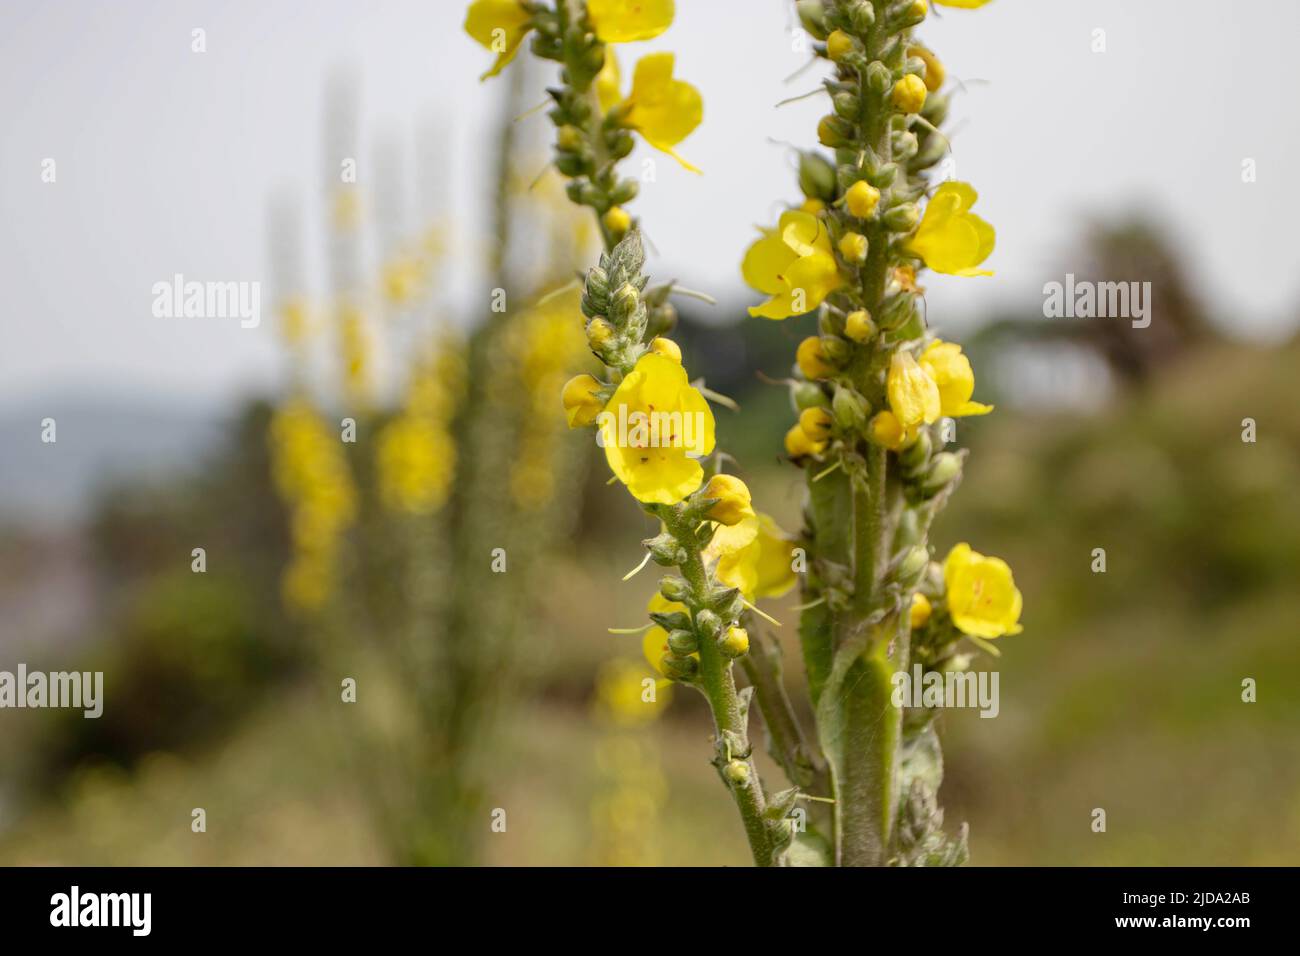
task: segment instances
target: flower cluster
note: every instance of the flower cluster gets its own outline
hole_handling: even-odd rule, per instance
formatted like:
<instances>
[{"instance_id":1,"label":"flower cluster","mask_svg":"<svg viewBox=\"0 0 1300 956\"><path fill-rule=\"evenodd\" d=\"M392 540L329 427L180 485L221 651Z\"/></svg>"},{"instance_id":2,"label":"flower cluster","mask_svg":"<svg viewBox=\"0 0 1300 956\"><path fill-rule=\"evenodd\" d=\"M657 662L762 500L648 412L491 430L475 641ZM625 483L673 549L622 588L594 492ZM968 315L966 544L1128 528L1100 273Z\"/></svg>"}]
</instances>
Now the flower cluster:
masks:
<instances>
[{"instance_id":1,"label":"flower cluster","mask_svg":"<svg viewBox=\"0 0 1300 956\"><path fill-rule=\"evenodd\" d=\"M452 431L452 423L465 387L464 359L459 344L449 340L443 343L437 354L417 362L414 366L402 410L380 430L377 441L376 462L378 490L381 503L389 510L416 515L427 515L440 511L449 496L455 471L456 449Z\"/></svg>"}]
</instances>

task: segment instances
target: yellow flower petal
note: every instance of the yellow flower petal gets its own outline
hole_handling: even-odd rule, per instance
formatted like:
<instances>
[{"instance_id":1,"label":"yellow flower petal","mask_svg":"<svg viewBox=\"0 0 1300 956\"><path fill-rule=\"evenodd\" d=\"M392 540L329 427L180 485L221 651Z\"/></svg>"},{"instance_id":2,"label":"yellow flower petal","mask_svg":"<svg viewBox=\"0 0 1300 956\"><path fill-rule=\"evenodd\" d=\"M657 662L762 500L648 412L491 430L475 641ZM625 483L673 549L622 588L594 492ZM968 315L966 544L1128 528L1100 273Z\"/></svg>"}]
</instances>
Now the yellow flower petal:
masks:
<instances>
[{"instance_id":1,"label":"yellow flower petal","mask_svg":"<svg viewBox=\"0 0 1300 956\"><path fill-rule=\"evenodd\" d=\"M739 588L748 600L752 601L764 597L778 597L788 592L796 581L792 556L793 540L780 529L772 518L765 514L759 514L752 521L754 536L746 545L737 548L719 544L716 535L705 556L717 560L715 574L719 581L731 587Z\"/></svg>"},{"instance_id":2,"label":"yellow flower petal","mask_svg":"<svg viewBox=\"0 0 1300 956\"><path fill-rule=\"evenodd\" d=\"M587 7L589 18L599 38L606 43L624 43L650 39L664 32L671 25L674 15L674 0L588 0Z\"/></svg>"},{"instance_id":3,"label":"yellow flower petal","mask_svg":"<svg viewBox=\"0 0 1300 956\"><path fill-rule=\"evenodd\" d=\"M531 16L516 0L474 0L467 12L464 28L471 37L489 50L498 54L496 62L480 79L497 75L515 56L530 27Z\"/></svg>"},{"instance_id":4,"label":"yellow flower petal","mask_svg":"<svg viewBox=\"0 0 1300 956\"><path fill-rule=\"evenodd\" d=\"M957 417L988 414L994 407L970 401L975 383L973 371L969 361L957 344L937 340L926 348L920 357L919 365L935 382L939 391L942 416Z\"/></svg>"},{"instance_id":5,"label":"yellow flower petal","mask_svg":"<svg viewBox=\"0 0 1300 956\"><path fill-rule=\"evenodd\" d=\"M703 110L702 98L695 86L672 78L675 54L665 52L648 55L638 62L634 72L631 92L627 100L631 107L627 122L637 130L650 145L672 156L688 169L698 173L699 169L684 161L673 149L702 122Z\"/></svg>"},{"instance_id":6,"label":"yellow flower petal","mask_svg":"<svg viewBox=\"0 0 1300 956\"><path fill-rule=\"evenodd\" d=\"M941 415L941 402L939 390L934 380L927 371L923 369L908 351L894 352L887 376L887 395L890 407L903 429L934 422Z\"/></svg>"},{"instance_id":7,"label":"yellow flower petal","mask_svg":"<svg viewBox=\"0 0 1300 956\"><path fill-rule=\"evenodd\" d=\"M936 5L966 9L975 9L985 5L991 0L932 0Z\"/></svg>"},{"instance_id":8,"label":"yellow flower petal","mask_svg":"<svg viewBox=\"0 0 1300 956\"><path fill-rule=\"evenodd\" d=\"M944 182L930 200L915 235L906 243L907 250L921 257L930 268L941 273L962 276L993 275L991 271L976 268L992 253L995 243L995 232L992 226L969 211L979 196L969 184L960 182Z\"/></svg>"},{"instance_id":9,"label":"yellow flower petal","mask_svg":"<svg viewBox=\"0 0 1300 956\"><path fill-rule=\"evenodd\" d=\"M772 297L767 302L749 309L750 315L778 319L812 311L844 283L835 258L828 230L817 216L801 210L789 210L782 215L777 230L763 230L763 237L750 246L742 263L742 273L748 285Z\"/></svg>"},{"instance_id":10,"label":"yellow flower petal","mask_svg":"<svg viewBox=\"0 0 1300 956\"><path fill-rule=\"evenodd\" d=\"M619 64L613 48L608 46L605 51L605 58L602 68L596 77L594 82L601 108L605 113L621 102L621 73Z\"/></svg>"}]
</instances>

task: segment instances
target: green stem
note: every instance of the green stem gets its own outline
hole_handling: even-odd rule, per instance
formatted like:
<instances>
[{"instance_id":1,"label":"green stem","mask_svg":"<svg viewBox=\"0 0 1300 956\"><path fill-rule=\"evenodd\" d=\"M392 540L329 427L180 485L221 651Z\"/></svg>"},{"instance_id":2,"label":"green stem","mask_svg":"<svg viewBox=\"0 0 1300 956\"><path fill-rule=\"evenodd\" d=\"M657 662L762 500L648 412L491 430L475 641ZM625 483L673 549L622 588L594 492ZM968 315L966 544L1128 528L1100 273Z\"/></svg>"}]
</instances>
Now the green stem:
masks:
<instances>
[{"instance_id":1,"label":"green stem","mask_svg":"<svg viewBox=\"0 0 1300 956\"><path fill-rule=\"evenodd\" d=\"M742 761L749 769L745 781L728 783L741 816L755 864L762 867L776 865L774 840L764 817L765 797L748 740L746 711L742 707L735 685L731 661L725 657L713 641L701 639L699 643L699 669L695 684L708 701L714 721L717 742L730 738L739 742L741 751L729 754L732 760ZM710 592L710 581L692 529L668 514L666 523L670 532L686 549L688 558L679 568L693 595L702 596ZM714 764L721 769L728 755L719 753Z\"/></svg>"}]
</instances>

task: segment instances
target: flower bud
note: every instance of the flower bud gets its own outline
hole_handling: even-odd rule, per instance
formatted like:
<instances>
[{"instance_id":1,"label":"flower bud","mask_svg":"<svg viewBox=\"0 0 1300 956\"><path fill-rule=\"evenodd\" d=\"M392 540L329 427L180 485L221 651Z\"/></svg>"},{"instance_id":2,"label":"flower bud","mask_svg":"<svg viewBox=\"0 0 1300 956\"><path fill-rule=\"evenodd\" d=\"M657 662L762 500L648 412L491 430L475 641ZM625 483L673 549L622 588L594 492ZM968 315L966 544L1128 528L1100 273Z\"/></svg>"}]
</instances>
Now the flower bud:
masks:
<instances>
[{"instance_id":1,"label":"flower bud","mask_svg":"<svg viewBox=\"0 0 1300 956\"><path fill-rule=\"evenodd\" d=\"M611 301L611 313L621 320L625 320L634 314L640 303L640 293L632 283L624 283L613 295Z\"/></svg>"},{"instance_id":2,"label":"flower bud","mask_svg":"<svg viewBox=\"0 0 1300 956\"><path fill-rule=\"evenodd\" d=\"M749 652L749 637L745 628L734 625L727 629L724 635L718 642L718 648L725 657L732 659L738 658Z\"/></svg>"},{"instance_id":3,"label":"flower bud","mask_svg":"<svg viewBox=\"0 0 1300 956\"><path fill-rule=\"evenodd\" d=\"M867 182L861 180L851 185L846 194L846 205L851 215L860 219L868 219L873 217L880 198L880 191Z\"/></svg>"},{"instance_id":4,"label":"flower bud","mask_svg":"<svg viewBox=\"0 0 1300 956\"><path fill-rule=\"evenodd\" d=\"M594 352L601 353L612 344L616 336L616 332L611 324L603 318L598 317L593 319L588 323L586 331L588 343Z\"/></svg>"},{"instance_id":5,"label":"flower bud","mask_svg":"<svg viewBox=\"0 0 1300 956\"><path fill-rule=\"evenodd\" d=\"M695 627L700 637L707 640L716 640L722 629L722 621L716 613L706 608L697 612L695 616Z\"/></svg>"},{"instance_id":6,"label":"flower bud","mask_svg":"<svg viewBox=\"0 0 1300 956\"><path fill-rule=\"evenodd\" d=\"M815 407L804 410L799 417L799 425L813 442L824 442L830 439L835 420L831 413L825 407Z\"/></svg>"},{"instance_id":7,"label":"flower bud","mask_svg":"<svg viewBox=\"0 0 1300 956\"><path fill-rule=\"evenodd\" d=\"M868 240L862 234L855 232L846 232L841 238L838 245L841 254L848 263L859 264L866 261L869 249Z\"/></svg>"},{"instance_id":8,"label":"flower bud","mask_svg":"<svg viewBox=\"0 0 1300 956\"><path fill-rule=\"evenodd\" d=\"M883 62L876 60L869 65L867 71L867 78L868 88L877 95L882 95L889 89L892 81L892 73Z\"/></svg>"},{"instance_id":9,"label":"flower bud","mask_svg":"<svg viewBox=\"0 0 1300 956\"><path fill-rule=\"evenodd\" d=\"M865 398L852 389L841 387L836 389L832 405L836 423L844 430L856 432L866 423L870 408Z\"/></svg>"},{"instance_id":10,"label":"flower bud","mask_svg":"<svg viewBox=\"0 0 1300 956\"><path fill-rule=\"evenodd\" d=\"M906 202L893 207L885 213L884 220L886 226L893 231L903 233L911 232L918 224L920 217L920 212L916 203Z\"/></svg>"},{"instance_id":11,"label":"flower bud","mask_svg":"<svg viewBox=\"0 0 1300 956\"><path fill-rule=\"evenodd\" d=\"M618 181L611 190L609 198L614 203L618 205L626 204L635 198L639 191L639 182L634 179L627 178Z\"/></svg>"},{"instance_id":12,"label":"flower bud","mask_svg":"<svg viewBox=\"0 0 1300 956\"><path fill-rule=\"evenodd\" d=\"M868 427L868 436L872 442L890 450L897 450L902 447L906 434L902 424L892 411L885 409L875 415L871 420Z\"/></svg>"},{"instance_id":13,"label":"flower bud","mask_svg":"<svg viewBox=\"0 0 1300 956\"><path fill-rule=\"evenodd\" d=\"M667 638L667 643L673 654L683 657L688 657L699 650L698 640L693 631L681 629L671 631Z\"/></svg>"},{"instance_id":14,"label":"flower bud","mask_svg":"<svg viewBox=\"0 0 1300 956\"><path fill-rule=\"evenodd\" d=\"M928 92L924 81L914 74L907 74L897 81L893 87L890 98L892 105L901 112L908 114L912 114L920 112L924 105L926 96Z\"/></svg>"},{"instance_id":15,"label":"flower bud","mask_svg":"<svg viewBox=\"0 0 1300 956\"><path fill-rule=\"evenodd\" d=\"M834 375L836 370L828 361L824 351L822 339L813 336L804 339L797 348L796 355L796 361L800 370L808 380L813 380L828 378Z\"/></svg>"},{"instance_id":16,"label":"flower bud","mask_svg":"<svg viewBox=\"0 0 1300 956\"><path fill-rule=\"evenodd\" d=\"M825 10L822 0L796 0L796 10L803 28L816 39L823 40L827 38L827 29L825 21Z\"/></svg>"},{"instance_id":17,"label":"flower bud","mask_svg":"<svg viewBox=\"0 0 1300 956\"><path fill-rule=\"evenodd\" d=\"M691 629L692 623L688 613L681 611L673 611L671 612L650 612L649 616L653 622L666 631L670 633L675 630Z\"/></svg>"},{"instance_id":18,"label":"flower bud","mask_svg":"<svg viewBox=\"0 0 1300 956\"><path fill-rule=\"evenodd\" d=\"M737 786L741 786L746 784L749 780L750 772L748 764L743 761L733 759L724 764L723 773L730 784Z\"/></svg>"},{"instance_id":19,"label":"flower bud","mask_svg":"<svg viewBox=\"0 0 1300 956\"><path fill-rule=\"evenodd\" d=\"M569 427L574 428L583 427L594 423L604 407L605 402L600 395L601 384L591 374L581 374L570 379L562 388L562 401Z\"/></svg>"},{"instance_id":20,"label":"flower bud","mask_svg":"<svg viewBox=\"0 0 1300 956\"><path fill-rule=\"evenodd\" d=\"M916 441L904 448L900 454L900 462L905 470L913 473L927 465L932 449L932 442L928 431L921 431Z\"/></svg>"},{"instance_id":21,"label":"flower bud","mask_svg":"<svg viewBox=\"0 0 1300 956\"><path fill-rule=\"evenodd\" d=\"M616 205L607 210L602 218L602 222L607 230L616 241L622 238L627 232L631 225L631 216L620 206Z\"/></svg>"},{"instance_id":22,"label":"flower bud","mask_svg":"<svg viewBox=\"0 0 1300 956\"><path fill-rule=\"evenodd\" d=\"M709 597L707 603L710 608L715 609L723 620L737 620L745 608L745 598L739 588L729 587L716 589Z\"/></svg>"},{"instance_id":23,"label":"flower bud","mask_svg":"<svg viewBox=\"0 0 1300 956\"><path fill-rule=\"evenodd\" d=\"M681 603L687 601L691 593L689 586L683 579L666 575L660 582L659 590L661 595L670 602Z\"/></svg>"},{"instance_id":24,"label":"flower bud","mask_svg":"<svg viewBox=\"0 0 1300 956\"><path fill-rule=\"evenodd\" d=\"M797 460L806 456L818 456L825 450L827 442L817 442L810 438L800 425L796 424L787 431L784 440L784 448L791 459Z\"/></svg>"},{"instance_id":25,"label":"flower bud","mask_svg":"<svg viewBox=\"0 0 1300 956\"><path fill-rule=\"evenodd\" d=\"M861 108L859 98L852 93L844 91L835 94L832 98L832 104L836 114L843 119L852 121L858 118Z\"/></svg>"},{"instance_id":26,"label":"flower bud","mask_svg":"<svg viewBox=\"0 0 1300 956\"><path fill-rule=\"evenodd\" d=\"M913 26L922 22L928 14L928 0L911 0L900 13L897 23L898 28L903 29Z\"/></svg>"},{"instance_id":27,"label":"flower bud","mask_svg":"<svg viewBox=\"0 0 1300 956\"><path fill-rule=\"evenodd\" d=\"M673 340L661 337L656 337L649 344L649 350L654 353L670 359L678 364L682 363L682 356L680 348Z\"/></svg>"},{"instance_id":28,"label":"flower bud","mask_svg":"<svg viewBox=\"0 0 1300 956\"><path fill-rule=\"evenodd\" d=\"M649 550L653 561L661 566L678 566L686 560L686 553L677 540L667 531L653 538L644 540L641 544Z\"/></svg>"},{"instance_id":29,"label":"flower bud","mask_svg":"<svg viewBox=\"0 0 1300 956\"><path fill-rule=\"evenodd\" d=\"M921 490L927 497L935 495L946 487L962 473L962 461L959 455L949 452L942 452L934 456L922 482Z\"/></svg>"},{"instance_id":30,"label":"flower bud","mask_svg":"<svg viewBox=\"0 0 1300 956\"><path fill-rule=\"evenodd\" d=\"M918 582L928 566L930 557L927 549L921 545L916 545L909 549L905 554L895 570L894 578L903 588L911 588Z\"/></svg>"},{"instance_id":31,"label":"flower bud","mask_svg":"<svg viewBox=\"0 0 1300 956\"><path fill-rule=\"evenodd\" d=\"M754 517L755 513L752 507L750 491L742 480L732 475L718 474L712 477L700 494L703 499L717 499L706 514L707 518L727 526L733 526L748 518Z\"/></svg>"},{"instance_id":32,"label":"flower bud","mask_svg":"<svg viewBox=\"0 0 1300 956\"><path fill-rule=\"evenodd\" d=\"M823 157L813 152L802 152L800 156L798 172L799 186L806 197L828 201L834 198L836 187L836 175L834 167Z\"/></svg>"},{"instance_id":33,"label":"flower bud","mask_svg":"<svg viewBox=\"0 0 1300 956\"><path fill-rule=\"evenodd\" d=\"M849 12L852 25L855 31L861 34L868 32L875 25L875 11L872 3L867 0L860 0Z\"/></svg>"},{"instance_id":34,"label":"flower bud","mask_svg":"<svg viewBox=\"0 0 1300 956\"><path fill-rule=\"evenodd\" d=\"M830 59L838 63L854 51L856 44L852 36L842 30L836 29L827 37L827 53Z\"/></svg>"},{"instance_id":35,"label":"flower bud","mask_svg":"<svg viewBox=\"0 0 1300 956\"><path fill-rule=\"evenodd\" d=\"M932 614L932 606L930 600L922 593L916 591L913 596L909 614L911 630L915 630L925 626Z\"/></svg>"},{"instance_id":36,"label":"flower bud","mask_svg":"<svg viewBox=\"0 0 1300 956\"><path fill-rule=\"evenodd\" d=\"M556 139L556 145L559 150L572 153L580 151L585 146L585 140L582 132L578 127L571 125L564 125L557 130Z\"/></svg>"},{"instance_id":37,"label":"flower bud","mask_svg":"<svg viewBox=\"0 0 1300 956\"><path fill-rule=\"evenodd\" d=\"M699 665L696 658L688 656L685 657L670 653L664 655L661 661L661 669L664 674L671 679L683 681L689 681L697 674Z\"/></svg>"},{"instance_id":38,"label":"flower bud","mask_svg":"<svg viewBox=\"0 0 1300 956\"><path fill-rule=\"evenodd\" d=\"M853 137L853 126L841 118L832 114L823 117L819 122L817 129L819 142L828 147L833 148L850 145Z\"/></svg>"},{"instance_id":39,"label":"flower bud","mask_svg":"<svg viewBox=\"0 0 1300 956\"><path fill-rule=\"evenodd\" d=\"M832 335L821 335L820 340L822 353L827 360L833 364L842 364L850 357L851 349L847 342L838 336Z\"/></svg>"},{"instance_id":40,"label":"flower bud","mask_svg":"<svg viewBox=\"0 0 1300 956\"><path fill-rule=\"evenodd\" d=\"M878 330L868 311L860 309L848 314L845 321L845 336L856 343L864 343L874 338Z\"/></svg>"},{"instance_id":41,"label":"flower bud","mask_svg":"<svg viewBox=\"0 0 1300 956\"><path fill-rule=\"evenodd\" d=\"M791 387L791 394L795 410L801 411L807 408L827 405L827 398L821 387L811 382L795 382Z\"/></svg>"}]
</instances>

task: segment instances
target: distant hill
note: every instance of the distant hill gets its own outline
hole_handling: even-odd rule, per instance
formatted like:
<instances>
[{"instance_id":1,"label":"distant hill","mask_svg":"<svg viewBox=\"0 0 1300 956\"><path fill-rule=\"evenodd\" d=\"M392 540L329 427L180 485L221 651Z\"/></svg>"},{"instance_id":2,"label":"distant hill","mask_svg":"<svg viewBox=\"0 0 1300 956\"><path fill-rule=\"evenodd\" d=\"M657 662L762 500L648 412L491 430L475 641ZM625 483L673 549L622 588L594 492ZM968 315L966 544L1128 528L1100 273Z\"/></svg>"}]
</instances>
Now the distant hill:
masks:
<instances>
[{"instance_id":1,"label":"distant hill","mask_svg":"<svg viewBox=\"0 0 1300 956\"><path fill-rule=\"evenodd\" d=\"M56 394L0 411L0 525L29 527L72 524L83 518L97 488L109 480L148 478L196 467L203 453L220 437L225 414L218 405L176 401L173 397L112 394L99 396L80 394ZM56 421L56 443L42 443L42 421L48 417Z\"/></svg>"}]
</instances>

